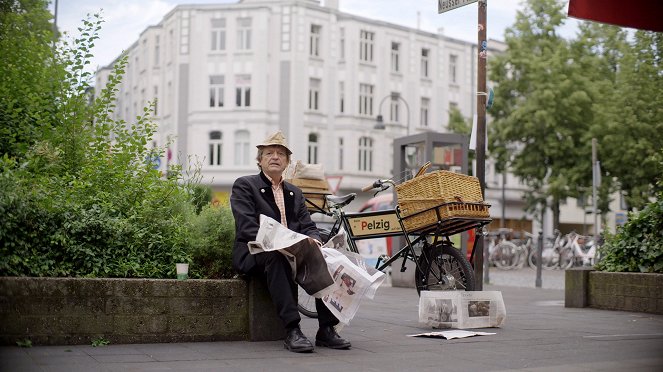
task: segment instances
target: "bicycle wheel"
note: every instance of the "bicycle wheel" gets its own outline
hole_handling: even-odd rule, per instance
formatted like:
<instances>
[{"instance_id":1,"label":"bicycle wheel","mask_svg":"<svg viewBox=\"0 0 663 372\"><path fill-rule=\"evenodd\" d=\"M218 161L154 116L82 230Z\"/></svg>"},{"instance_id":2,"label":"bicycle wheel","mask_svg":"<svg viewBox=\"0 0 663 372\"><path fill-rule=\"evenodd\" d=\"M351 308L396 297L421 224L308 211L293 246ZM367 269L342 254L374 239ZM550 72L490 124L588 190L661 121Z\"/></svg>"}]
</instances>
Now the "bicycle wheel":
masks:
<instances>
[{"instance_id":1,"label":"bicycle wheel","mask_svg":"<svg viewBox=\"0 0 663 372\"><path fill-rule=\"evenodd\" d=\"M308 317L313 318L318 318L317 310L315 304L315 298L307 293L304 289L298 286L298 309L300 313ZM330 231L325 229L319 229L319 233L323 243L327 242L330 237Z\"/></svg>"},{"instance_id":2,"label":"bicycle wheel","mask_svg":"<svg viewBox=\"0 0 663 372\"><path fill-rule=\"evenodd\" d=\"M560 269L565 270L570 268L573 267L575 258L574 259L574 254L572 249L567 247L562 249L559 254L559 265Z\"/></svg>"},{"instance_id":3,"label":"bicycle wheel","mask_svg":"<svg viewBox=\"0 0 663 372\"><path fill-rule=\"evenodd\" d=\"M301 286L298 286L298 309L300 313L310 318L318 318L317 310L315 304L315 298L307 293Z\"/></svg>"},{"instance_id":4,"label":"bicycle wheel","mask_svg":"<svg viewBox=\"0 0 663 372\"><path fill-rule=\"evenodd\" d=\"M460 251L447 242L442 242L433 246L425 244L419 257L418 261L420 269L415 271L415 281L418 294L423 290L460 290L473 291L475 287L475 283L474 272L470 264Z\"/></svg>"},{"instance_id":5,"label":"bicycle wheel","mask_svg":"<svg viewBox=\"0 0 663 372\"><path fill-rule=\"evenodd\" d=\"M496 258L495 263L498 268L505 270L509 270L515 268L518 264L519 259L518 250L517 246L513 243L508 241L502 241L495 247L495 251Z\"/></svg>"}]
</instances>

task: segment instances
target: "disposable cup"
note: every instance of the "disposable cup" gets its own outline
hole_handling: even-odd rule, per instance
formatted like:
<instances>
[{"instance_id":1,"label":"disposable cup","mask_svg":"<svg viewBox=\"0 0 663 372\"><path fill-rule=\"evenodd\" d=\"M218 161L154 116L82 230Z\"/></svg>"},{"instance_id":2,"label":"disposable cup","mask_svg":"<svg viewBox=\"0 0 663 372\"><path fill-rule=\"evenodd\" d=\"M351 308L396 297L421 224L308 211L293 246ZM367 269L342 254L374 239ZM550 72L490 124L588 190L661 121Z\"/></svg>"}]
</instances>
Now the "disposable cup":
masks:
<instances>
[{"instance_id":1,"label":"disposable cup","mask_svg":"<svg viewBox=\"0 0 663 372\"><path fill-rule=\"evenodd\" d=\"M180 280L186 280L188 277L188 272L189 264L185 263L177 263L176 265L177 279Z\"/></svg>"}]
</instances>

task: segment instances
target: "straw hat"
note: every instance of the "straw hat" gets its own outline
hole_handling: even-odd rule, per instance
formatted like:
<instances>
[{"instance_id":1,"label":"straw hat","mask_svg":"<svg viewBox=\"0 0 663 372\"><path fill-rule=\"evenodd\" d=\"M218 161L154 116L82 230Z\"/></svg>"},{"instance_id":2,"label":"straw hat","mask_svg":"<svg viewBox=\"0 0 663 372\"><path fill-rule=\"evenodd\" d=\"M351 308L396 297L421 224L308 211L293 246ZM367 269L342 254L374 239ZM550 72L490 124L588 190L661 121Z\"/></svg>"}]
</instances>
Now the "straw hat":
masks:
<instances>
[{"instance_id":1,"label":"straw hat","mask_svg":"<svg viewBox=\"0 0 663 372\"><path fill-rule=\"evenodd\" d=\"M293 153L288 147L286 140L282 133L279 131L267 137L264 141L256 146L258 148L269 146L280 146L284 147L289 155Z\"/></svg>"}]
</instances>

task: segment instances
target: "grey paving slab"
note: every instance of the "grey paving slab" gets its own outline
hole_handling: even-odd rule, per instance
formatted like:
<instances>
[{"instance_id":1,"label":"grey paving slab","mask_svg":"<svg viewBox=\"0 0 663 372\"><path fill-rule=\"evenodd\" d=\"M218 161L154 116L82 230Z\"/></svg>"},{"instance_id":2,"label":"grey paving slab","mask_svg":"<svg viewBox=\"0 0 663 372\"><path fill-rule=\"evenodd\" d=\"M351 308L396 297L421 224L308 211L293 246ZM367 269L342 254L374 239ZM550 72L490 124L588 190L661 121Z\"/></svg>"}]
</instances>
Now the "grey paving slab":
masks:
<instances>
[{"instance_id":1,"label":"grey paving slab","mask_svg":"<svg viewBox=\"0 0 663 372\"><path fill-rule=\"evenodd\" d=\"M564 309L563 272L543 271L543 288L534 288L535 271L528 268L510 272L491 271L491 283L483 285L485 290L498 290L502 292L507 311L507 318L503 328L483 329L496 335L451 340L407 337L412 334L431 331L418 323L418 297L414 289L385 287L379 289L374 300L364 302L351 324L340 332L354 344L352 350L335 350L320 348L309 354L294 354L283 349L282 341L264 342L216 342L160 344L111 345L95 348L89 345L72 346L0 347L0 372L65 371L69 372L162 371L340 371L432 371L447 370L470 371L615 371L620 370L663 371L663 316L650 314L590 309ZM314 338L317 327L317 320L304 318L302 328L307 337Z\"/></svg>"}]
</instances>

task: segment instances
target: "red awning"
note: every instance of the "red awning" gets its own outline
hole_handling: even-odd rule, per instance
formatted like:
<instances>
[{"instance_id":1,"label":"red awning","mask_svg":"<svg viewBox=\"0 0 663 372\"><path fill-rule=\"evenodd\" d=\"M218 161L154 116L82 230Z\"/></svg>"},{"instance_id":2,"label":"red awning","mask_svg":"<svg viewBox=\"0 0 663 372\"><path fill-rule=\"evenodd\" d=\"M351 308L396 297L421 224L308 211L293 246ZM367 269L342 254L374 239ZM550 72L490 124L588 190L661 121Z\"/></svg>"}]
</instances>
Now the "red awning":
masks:
<instances>
[{"instance_id":1,"label":"red awning","mask_svg":"<svg viewBox=\"0 0 663 372\"><path fill-rule=\"evenodd\" d=\"M568 16L585 20L589 20L621 26L659 32L663 32L663 0L569 0Z\"/></svg>"}]
</instances>

